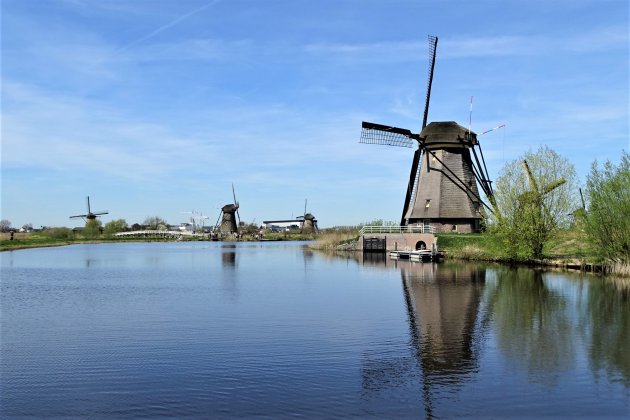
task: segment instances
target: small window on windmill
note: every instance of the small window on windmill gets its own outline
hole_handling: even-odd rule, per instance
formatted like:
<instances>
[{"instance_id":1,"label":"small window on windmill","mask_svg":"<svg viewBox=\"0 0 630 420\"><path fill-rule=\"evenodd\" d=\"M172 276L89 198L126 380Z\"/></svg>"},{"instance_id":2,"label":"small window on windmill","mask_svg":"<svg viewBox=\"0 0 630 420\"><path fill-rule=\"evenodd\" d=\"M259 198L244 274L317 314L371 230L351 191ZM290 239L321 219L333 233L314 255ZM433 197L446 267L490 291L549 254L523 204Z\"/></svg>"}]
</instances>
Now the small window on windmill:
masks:
<instances>
[{"instance_id":1,"label":"small window on windmill","mask_svg":"<svg viewBox=\"0 0 630 420\"><path fill-rule=\"evenodd\" d=\"M430 199L426 199L425 204L425 208L429 208L430 206L431 199L430 201Z\"/></svg>"},{"instance_id":2,"label":"small window on windmill","mask_svg":"<svg viewBox=\"0 0 630 420\"><path fill-rule=\"evenodd\" d=\"M451 231L456 232L457 232L457 225L452 225L451 227Z\"/></svg>"},{"instance_id":3,"label":"small window on windmill","mask_svg":"<svg viewBox=\"0 0 630 420\"><path fill-rule=\"evenodd\" d=\"M474 211L479 212L480 210L480 203L476 201L473 202Z\"/></svg>"}]
</instances>

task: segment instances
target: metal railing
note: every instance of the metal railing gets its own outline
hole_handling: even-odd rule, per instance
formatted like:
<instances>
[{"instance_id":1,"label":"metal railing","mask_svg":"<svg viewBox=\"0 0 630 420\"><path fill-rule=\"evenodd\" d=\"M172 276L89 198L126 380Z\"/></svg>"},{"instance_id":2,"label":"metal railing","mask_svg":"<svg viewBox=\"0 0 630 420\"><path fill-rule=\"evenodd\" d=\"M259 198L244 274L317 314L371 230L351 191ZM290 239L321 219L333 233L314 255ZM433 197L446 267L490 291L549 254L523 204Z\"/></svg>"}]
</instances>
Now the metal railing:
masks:
<instances>
[{"instance_id":1,"label":"metal railing","mask_svg":"<svg viewBox=\"0 0 630 420\"><path fill-rule=\"evenodd\" d=\"M398 233L429 233L433 234L436 233L436 229L433 226L427 225L423 226L365 226L358 232L362 235L369 234L375 234Z\"/></svg>"}]
</instances>

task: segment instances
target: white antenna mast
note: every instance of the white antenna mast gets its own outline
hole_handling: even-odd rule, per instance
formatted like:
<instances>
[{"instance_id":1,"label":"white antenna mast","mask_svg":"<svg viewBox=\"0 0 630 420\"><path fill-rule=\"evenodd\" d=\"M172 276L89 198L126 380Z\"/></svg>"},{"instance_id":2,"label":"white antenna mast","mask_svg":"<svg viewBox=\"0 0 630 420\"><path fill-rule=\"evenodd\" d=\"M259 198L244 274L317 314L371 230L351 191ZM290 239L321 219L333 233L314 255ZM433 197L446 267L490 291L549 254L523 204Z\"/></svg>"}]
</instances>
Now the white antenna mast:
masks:
<instances>
[{"instance_id":1,"label":"white antenna mast","mask_svg":"<svg viewBox=\"0 0 630 420\"><path fill-rule=\"evenodd\" d=\"M470 99L470 105L469 116L468 135L468 136L470 140L471 130L472 117L473 103L473 96L471 96Z\"/></svg>"}]
</instances>

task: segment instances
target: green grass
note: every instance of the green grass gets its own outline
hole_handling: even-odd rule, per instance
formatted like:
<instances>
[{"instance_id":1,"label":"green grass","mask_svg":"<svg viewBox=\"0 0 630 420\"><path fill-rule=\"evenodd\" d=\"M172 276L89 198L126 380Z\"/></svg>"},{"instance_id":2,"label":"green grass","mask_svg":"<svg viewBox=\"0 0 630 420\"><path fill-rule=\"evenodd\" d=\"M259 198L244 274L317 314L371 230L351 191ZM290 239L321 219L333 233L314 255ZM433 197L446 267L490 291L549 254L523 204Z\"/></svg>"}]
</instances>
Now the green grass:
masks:
<instances>
[{"instance_id":1,"label":"green grass","mask_svg":"<svg viewBox=\"0 0 630 420\"><path fill-rule=\"evenodd\" d=\"M576 229L574 230L564 230L555 232L545 246L543 251L545 255L554 258L569 258L596 259L596 250L591 244L586 234L582 231Z\"/></svg>"},{"instance_id":2,"label":"green grass","mask_svg":"<svg viewBox=\"0 0 630 420\"><path fill-rule=\"evenodd\" d=\"M500 241L488 233L472 234L459 234L443 233L438 235L438 246L448 257L477 260L521 262L532 262L527 260L514 260L507 256ZM586 234L578 229L556 231L544 247L544 259L553 260L559 262L579 261L589 263L597 262L596 250L589 243Z\"/></svg>"}]
</instances>

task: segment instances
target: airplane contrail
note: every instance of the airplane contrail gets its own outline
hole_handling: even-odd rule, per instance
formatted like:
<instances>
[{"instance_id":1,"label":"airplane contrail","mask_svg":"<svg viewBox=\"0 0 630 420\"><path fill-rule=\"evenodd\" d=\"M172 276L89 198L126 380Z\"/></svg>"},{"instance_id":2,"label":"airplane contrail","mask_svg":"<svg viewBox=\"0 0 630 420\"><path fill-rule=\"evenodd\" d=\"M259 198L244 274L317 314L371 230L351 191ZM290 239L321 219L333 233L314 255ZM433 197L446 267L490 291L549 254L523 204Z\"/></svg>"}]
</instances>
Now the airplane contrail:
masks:
<instances>
[{"instance_id":1,"label":"airplane contrail","mask_svg":"<svg viewBox=\"0 0 630 420\"><path fill-rule=\"evenodd\" d=\"M114 52L114 55L126 50L137 44L147 40L168 29L176 25L182 21L195 14L223 0L213 0L198 8L186 13L167 23L147 34L121 47Z\"/></svg>"}]
</instances>

